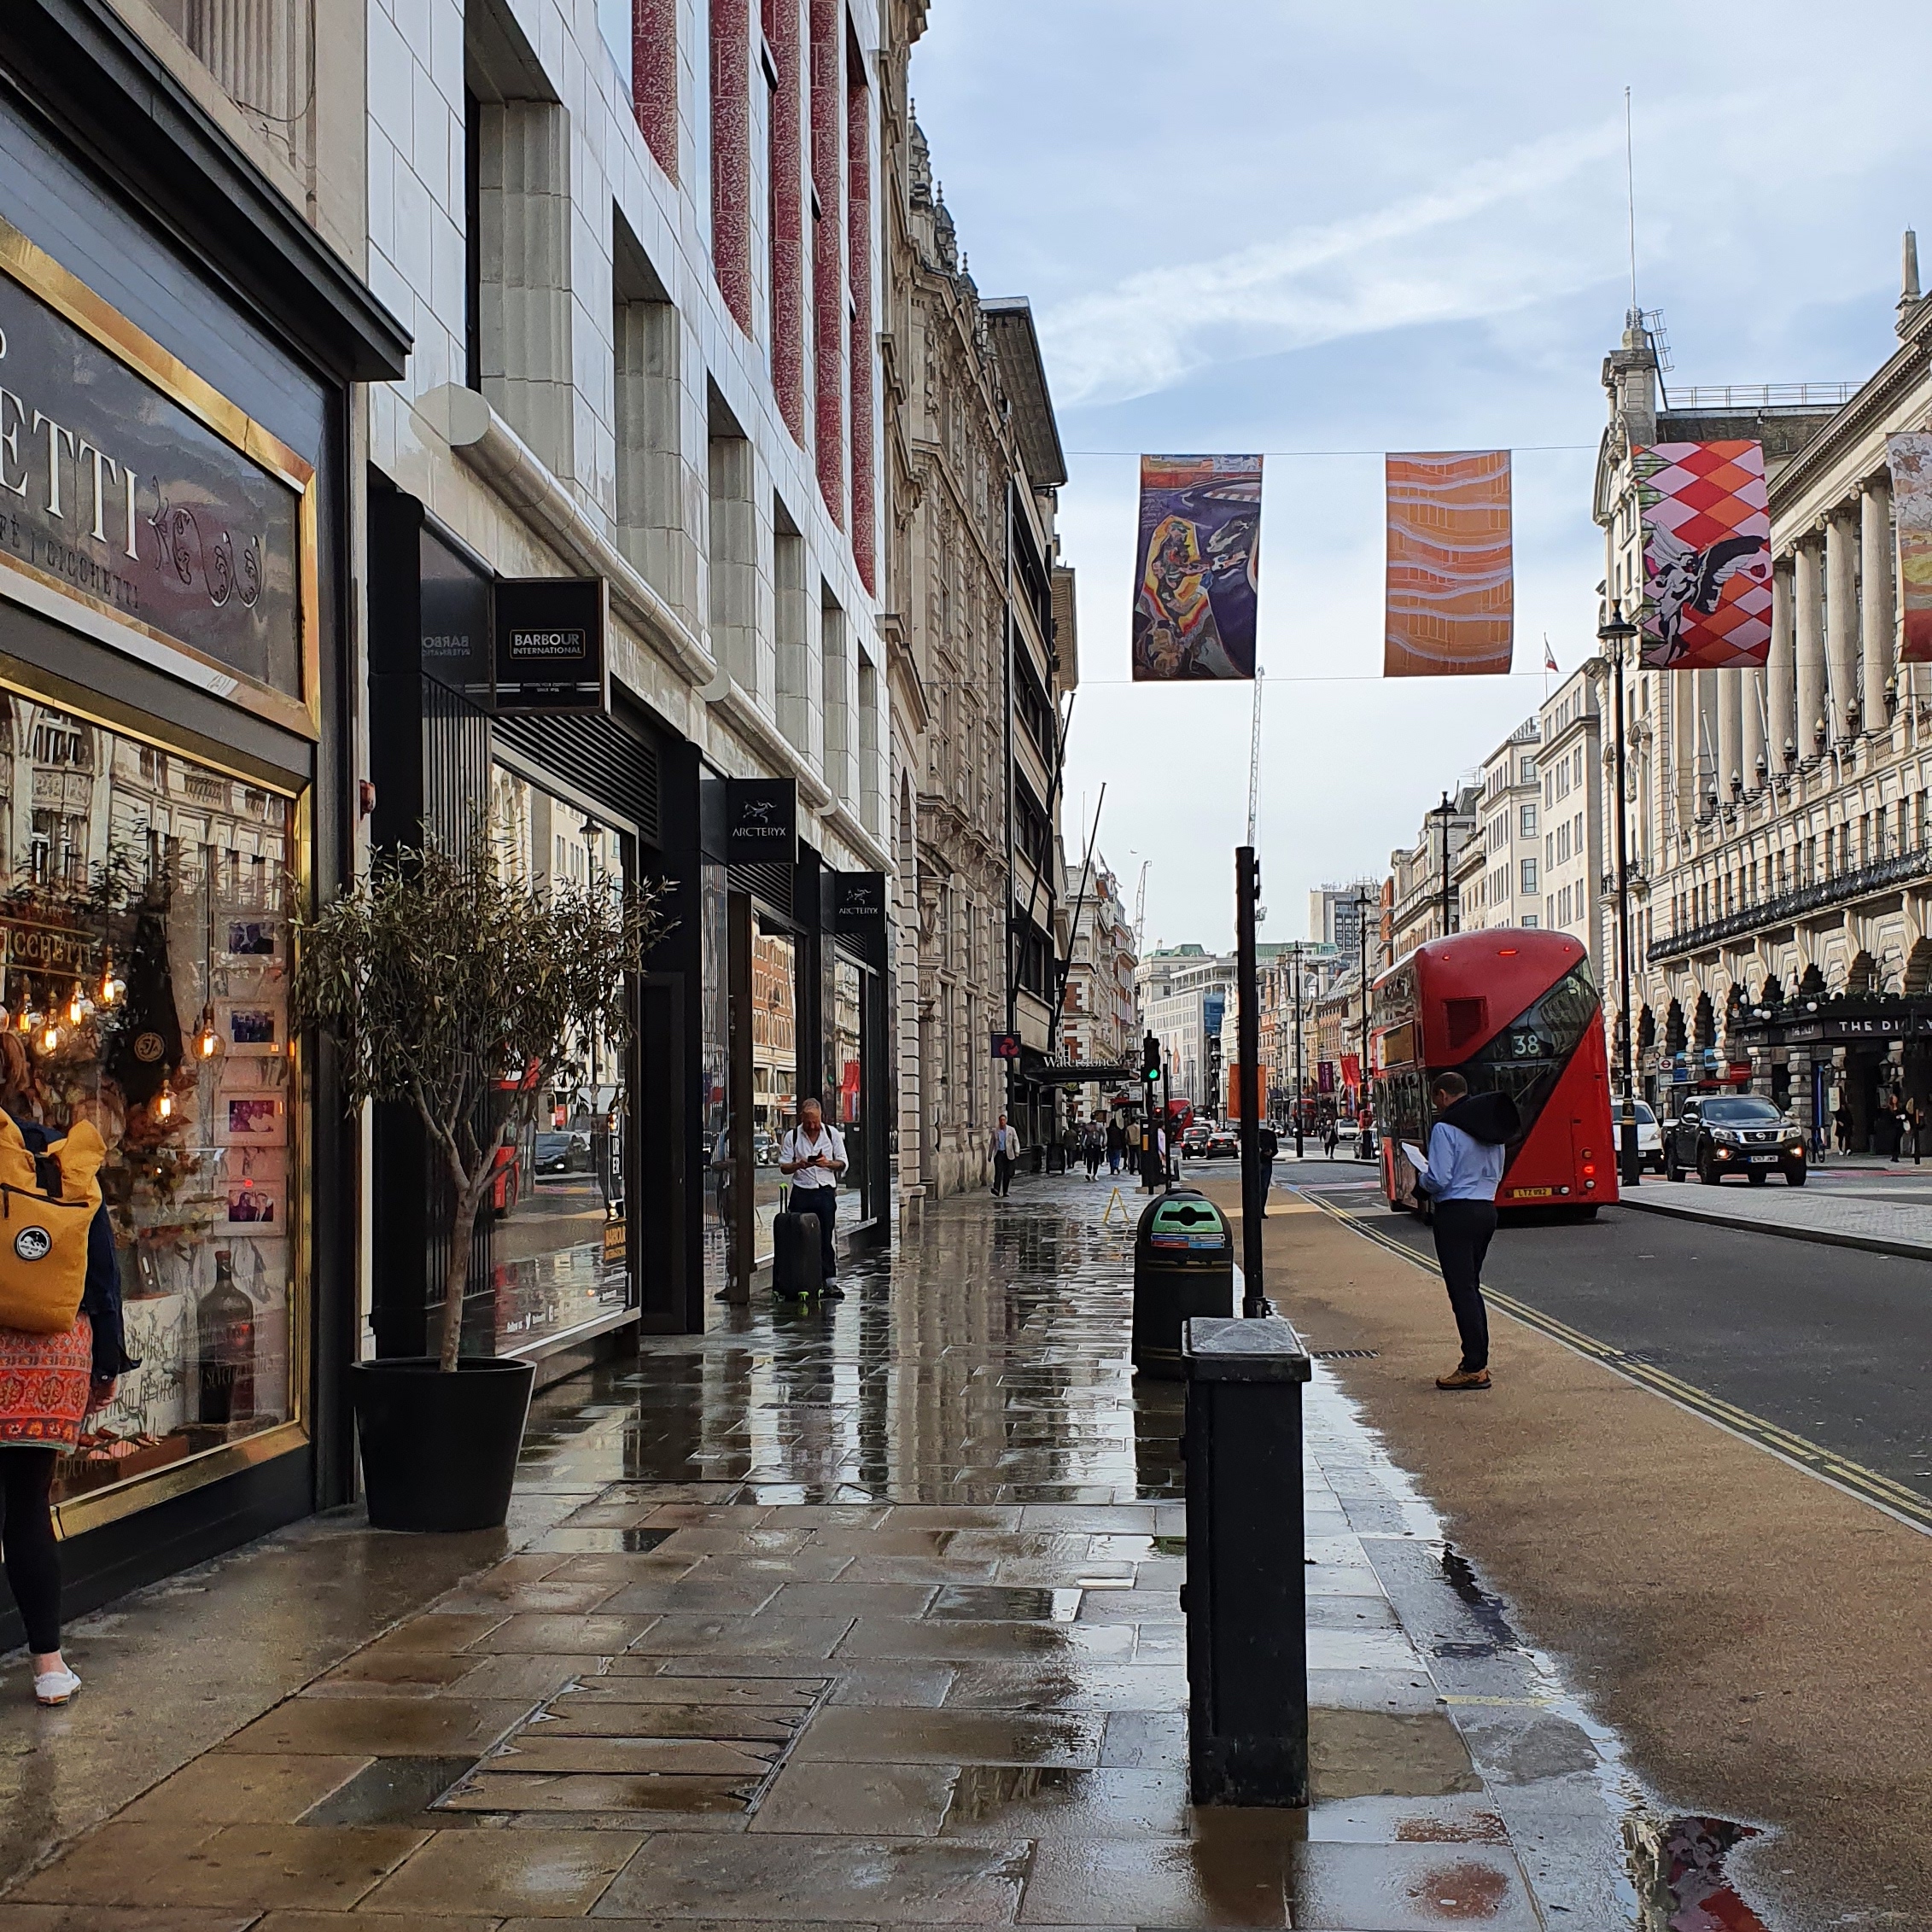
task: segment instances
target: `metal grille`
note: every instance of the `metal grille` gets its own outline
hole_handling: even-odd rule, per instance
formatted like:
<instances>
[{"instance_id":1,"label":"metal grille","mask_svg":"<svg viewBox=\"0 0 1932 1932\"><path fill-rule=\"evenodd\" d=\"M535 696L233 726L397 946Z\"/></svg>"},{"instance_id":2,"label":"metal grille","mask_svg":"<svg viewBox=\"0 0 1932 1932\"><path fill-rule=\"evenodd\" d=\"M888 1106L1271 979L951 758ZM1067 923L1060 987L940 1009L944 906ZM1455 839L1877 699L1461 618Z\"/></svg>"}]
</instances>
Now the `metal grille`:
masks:
<instances>
[{"instance_id":1,"label":"metal grille","mask_svg":"<svg viewBox=\"0 0 1932 1932\"><path fill-rule=\"evenodd\" d=\"M498 716L493 726L499 739L534 760L580 791L637 824L640 837L650 844L662 848L661 773L656 749L604 715L561 714Z\"/></svg>"},{"instance_id":2,"label":"metal grille","mask_svg":"<svg viewBox=\"0 0 1932 1932\"><path fill-rule=\"evenodd\" d=\"M794 914L793 870L778 863L733 865L729 869L729 884L733 890L744 891L773 911L788 917Z\"/></svg>"},{"instance_id":3,"label":"metal grille","mask_svg":"<svg viewBox=\"0 0 1932 1932\"><path fill-rule=\"evenodd\" d=\"M1369 1349L1332 1349L1310 1351L1310 1359L1323 1361L1379 1358L1379 1351Z\"/></svg>"}]
</instances>

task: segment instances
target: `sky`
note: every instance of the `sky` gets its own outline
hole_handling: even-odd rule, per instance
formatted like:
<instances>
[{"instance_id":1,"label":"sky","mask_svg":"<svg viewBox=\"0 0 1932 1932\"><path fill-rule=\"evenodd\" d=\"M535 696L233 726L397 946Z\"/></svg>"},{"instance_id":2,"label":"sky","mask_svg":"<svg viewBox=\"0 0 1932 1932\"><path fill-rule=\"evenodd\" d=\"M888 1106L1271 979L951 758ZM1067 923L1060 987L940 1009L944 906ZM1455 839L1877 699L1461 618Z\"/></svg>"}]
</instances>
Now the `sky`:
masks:
<instances>
[{"instance_id":1,"label":"sky","mask_svg":"<svg viewBox=\"0 0 1932 1932\"><path fill-rule=\"evenodd\" d=\"M1343 8L1322 0L934 0L911 85L939 183L981 295L1031 299L1071 475L1059 502L1064 560L1078 571L1079 685L1071 728L1062 828L1074 863L1106 783L1099 845L1132 902L1147 862L1147 944L1232 945L1233 849L1246 835L1252 686L1131 686L1127 670L1139 452L1265 452L1259 659L1265 672L1258 829L1268 940L1305 937L1312 884L1387 872L1391 849L1416 841L1422 812L1542 701L1544 634L1563 673L1591 653L1603 544L1590 513L1595 450L1608 415L1600 370L1631 300L1623 112L1631 90L1638 302L1663 314L1677 385L1861 380L1892 351L1903 229L1923 223L1932 271L1932 122L1916 98L1932 51L1932 9L1921 0L1853 0L1827 13L1789 0L1380 0ZM1505 447L1514 450L1517 671L1509 678L1381 681L1382 451Z\"/></svg>"}]
</instances>

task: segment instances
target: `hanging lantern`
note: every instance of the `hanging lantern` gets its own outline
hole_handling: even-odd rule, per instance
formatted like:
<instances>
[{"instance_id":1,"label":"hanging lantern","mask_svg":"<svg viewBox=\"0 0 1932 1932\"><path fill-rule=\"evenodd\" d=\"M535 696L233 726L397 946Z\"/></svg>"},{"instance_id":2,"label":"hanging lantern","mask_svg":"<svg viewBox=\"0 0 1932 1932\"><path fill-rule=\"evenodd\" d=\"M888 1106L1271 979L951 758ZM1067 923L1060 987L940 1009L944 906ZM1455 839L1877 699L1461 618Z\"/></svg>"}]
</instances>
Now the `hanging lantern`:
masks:
<instances>
[{"instance_id":1,"label":"hanging lantern","mask_svg":"<svg viewBox=\"0 0 1932 1932\"><path fill-rule=\"evenodd\" d=\"M40 1036L40 1042L43 1052L52 1053L58 1048L61 1040L61 1033L58 1026L50 1018Z\"/></svg>"},{"instance_id":2,"label":"hanging lantern","mask_svg":"<svg viewBox=\"0 0 1932 1932\"><path fill-rule=\"evenodd\" d=\"M158 1117L165 1119L171 1116L173 1110L173 1104L172 1092L164 1089L157 1100L155 1110Z\"/></svg>"}]
</instances>

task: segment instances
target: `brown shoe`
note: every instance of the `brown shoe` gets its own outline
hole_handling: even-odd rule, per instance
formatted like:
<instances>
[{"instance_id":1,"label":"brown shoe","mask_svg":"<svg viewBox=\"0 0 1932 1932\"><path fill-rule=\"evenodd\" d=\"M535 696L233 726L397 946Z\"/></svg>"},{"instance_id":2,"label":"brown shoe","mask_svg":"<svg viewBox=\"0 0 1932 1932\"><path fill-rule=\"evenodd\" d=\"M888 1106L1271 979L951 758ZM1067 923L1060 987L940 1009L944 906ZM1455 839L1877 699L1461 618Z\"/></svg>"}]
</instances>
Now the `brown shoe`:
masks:
<instances>
[{"instance_id":1,"label":"brown shoe","mask_svg":"<svg viewBox=\"0 0 1932 1932\"><path fill-rule=\"evenodd\" d=\"M1436 1386L1442 1391L1486 1390L1491 1386L1490 1373L1486 1369L1474 1371L1459 1369L1450 1375L1436 1378Z\"/></svg>"}]
</instances>

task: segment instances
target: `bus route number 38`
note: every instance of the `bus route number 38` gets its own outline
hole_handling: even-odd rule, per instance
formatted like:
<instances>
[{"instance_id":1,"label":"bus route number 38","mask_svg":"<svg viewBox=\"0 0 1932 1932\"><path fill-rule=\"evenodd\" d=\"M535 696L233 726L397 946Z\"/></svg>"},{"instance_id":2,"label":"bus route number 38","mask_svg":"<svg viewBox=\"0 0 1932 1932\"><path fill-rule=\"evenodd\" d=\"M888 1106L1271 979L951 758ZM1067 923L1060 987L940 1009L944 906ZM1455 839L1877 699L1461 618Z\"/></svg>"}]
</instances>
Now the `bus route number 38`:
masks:
<instances>
[{"instance_id":1,"label":"bus route number 38","mask_svg":"<svg viewBox=\"0 0 1932 1932\"><path fill-rule=\"evenodd\" d=\"M1509 1036L1509 1049L1513 1059L1538 1059L1550 1057L1550 1048L1538 1031L1532 1028L1512 1030Z\"/></svg>"}]
</instances>

